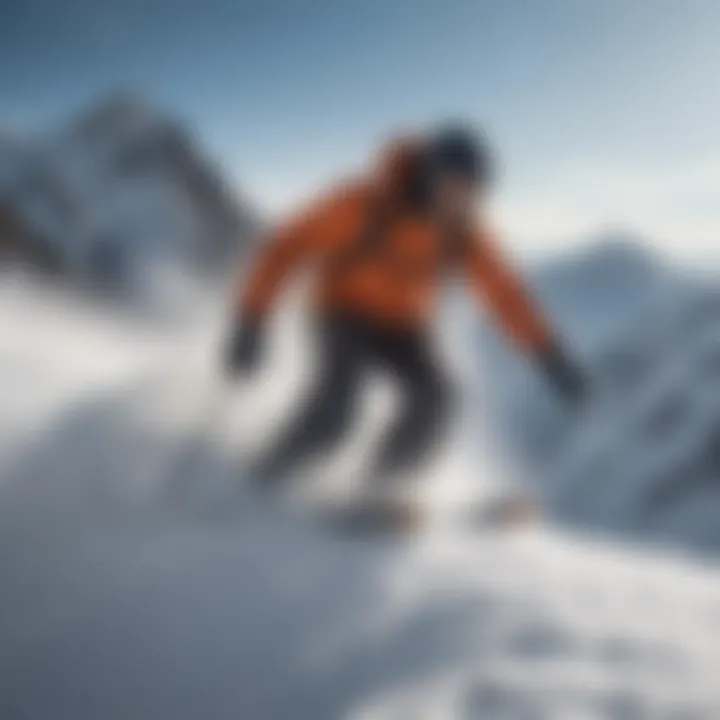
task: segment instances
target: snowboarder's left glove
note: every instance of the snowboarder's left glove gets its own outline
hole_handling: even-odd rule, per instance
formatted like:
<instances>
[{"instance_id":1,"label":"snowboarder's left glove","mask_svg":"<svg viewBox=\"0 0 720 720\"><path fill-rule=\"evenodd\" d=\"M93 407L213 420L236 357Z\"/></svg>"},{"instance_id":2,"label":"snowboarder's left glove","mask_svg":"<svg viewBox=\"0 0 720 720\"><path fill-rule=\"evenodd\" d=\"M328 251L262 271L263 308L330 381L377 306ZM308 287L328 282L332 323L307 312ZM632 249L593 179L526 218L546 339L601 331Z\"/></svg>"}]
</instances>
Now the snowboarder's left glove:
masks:
<instances>
[{"instance_id":1,"label":"snowboarder's left glove","mask_svg":"<svg viewBox=\"0 0 720 720\"><path fill-rule=\"evenodd\" d=\"M225 350L225 368L230 377L235 377L252 372L259 363L262 347L262 323L257 319L245 317L238 321L233 329Z\"/></svg>"},{"instance_id":2,"label":"snowboarder's left glove","mask_svg":"<svg viewBox=\"0 0 720 720\"><path fill-rule=\"evenodd\" d=\"M562 396L565 401L574 406L580 405L584 400L588 390L586 378L577 366L570 359L559 345L553 345L539 356L540 367L550 385Z\"/></svg>"}]
</instances>

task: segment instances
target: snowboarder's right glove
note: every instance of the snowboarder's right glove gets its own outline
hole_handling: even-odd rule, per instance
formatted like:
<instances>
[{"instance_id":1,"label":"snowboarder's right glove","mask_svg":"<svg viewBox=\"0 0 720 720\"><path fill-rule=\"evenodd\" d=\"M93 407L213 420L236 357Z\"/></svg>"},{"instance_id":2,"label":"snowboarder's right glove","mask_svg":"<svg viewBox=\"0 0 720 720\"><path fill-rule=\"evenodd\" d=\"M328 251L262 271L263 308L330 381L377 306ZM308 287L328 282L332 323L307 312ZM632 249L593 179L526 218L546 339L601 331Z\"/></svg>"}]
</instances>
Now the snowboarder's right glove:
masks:
<instances>
[{"instance_id":1,"label":"snowboarder's right glove","mask_svg":"<svg viewBox=\"0 0 720 720\"><path fill-rule=\"evenodd\" d=\"M567 403L576 406L582 404L587 393L587 384L585 376L570 359L559 345L554 345L540 355L539 360L541 369L550 385L558 392Z\"/></svg>"},{"instance_id":2,"label":"snowboarder's right glove","mask_svg":"<svg viewBox=\"0 0 720 720\"><path fill-rule=\"evenodd\" d=\"M240 321L236 322L227 344L224 358L226 371L232 378L251 373L259 363L262 349L262 324L258 319L243 317Z\"/></svg>"}]
</instances>

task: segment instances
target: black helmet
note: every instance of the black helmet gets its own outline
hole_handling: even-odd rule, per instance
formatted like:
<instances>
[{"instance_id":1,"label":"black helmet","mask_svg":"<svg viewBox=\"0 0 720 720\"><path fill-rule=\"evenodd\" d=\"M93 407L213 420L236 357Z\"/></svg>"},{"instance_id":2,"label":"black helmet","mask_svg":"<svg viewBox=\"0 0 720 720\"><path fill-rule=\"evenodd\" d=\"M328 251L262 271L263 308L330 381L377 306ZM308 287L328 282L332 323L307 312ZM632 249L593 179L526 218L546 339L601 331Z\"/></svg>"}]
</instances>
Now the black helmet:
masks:
<instances>
[{"instance_id":1,"label":"black helmet","mask_svg":"<svg viewBox=\"0 0 720 720\"><path fill-rule=\"evenodd\" d=\"M490 182L492 173L492 164L489 147L484 137L463 126L457 125L449 125L430 135L427 145L429 166L431 174L448 172L462 175L477 185L483 185Z\"/></svg>"}]
</instances>

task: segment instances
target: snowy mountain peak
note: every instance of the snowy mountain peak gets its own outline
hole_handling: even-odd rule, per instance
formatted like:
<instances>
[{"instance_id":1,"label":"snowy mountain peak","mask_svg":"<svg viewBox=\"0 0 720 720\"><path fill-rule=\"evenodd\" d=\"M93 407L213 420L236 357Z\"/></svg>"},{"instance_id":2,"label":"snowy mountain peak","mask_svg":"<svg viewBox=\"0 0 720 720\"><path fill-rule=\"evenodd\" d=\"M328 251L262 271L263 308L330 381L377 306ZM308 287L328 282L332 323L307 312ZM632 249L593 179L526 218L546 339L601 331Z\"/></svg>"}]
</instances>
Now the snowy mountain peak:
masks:
<instances>
[{"instance_id":1,"label":"snowy mountain peak","mask_svg":"<svg viewBox=\"0 0 720 720\"><path fill-rule=\"evenodd\" d=\"M720 415L720 294L716 287L696 282L692 275L666 267L646 249L612 244L595 248L582 257L564 261L541 272L541 286L591 381L592 393L583 410L570 418L543 393L528 390L537 379L523 364L508 362L502 354L489 363L498 407L513 440L526 457L528 476L541 485L545 499L563 519L716 549L720 544L716 521L720 500L720 458L717 429Z\"/></svg>"},{"instance_id":2,"label":"snowy mountain peak","mask_svg":"<svg viewBox=\"0 0 720 720\"><path fill-rule=\"evenodd\" d=\"M39 247L54 258L53 266L70 276L97 278L118 287L144 291L154 286L152 269L176 266L191 275L225 268L255 229L258 220L246 204L236 198L231 185L186 127L134 93L119 93L101 102L64 126L18 143L0 143L0 203L20 229L12 243L13 253L33 258L37 253L24 250Z\"/></svg>"},{"instance_id":3,"label":"snowy mountain peak","mask_svg":"<svg viewBox=\"0 0 720 720\"><path fill-rule=\"evenodd\" d=\"M130 91L119 91L104 99L72 120L70 128L80 135L107 134L112 134L121 130L151 125L158 121L160 116L140 94Z\"/></svg>"}]
</instances>

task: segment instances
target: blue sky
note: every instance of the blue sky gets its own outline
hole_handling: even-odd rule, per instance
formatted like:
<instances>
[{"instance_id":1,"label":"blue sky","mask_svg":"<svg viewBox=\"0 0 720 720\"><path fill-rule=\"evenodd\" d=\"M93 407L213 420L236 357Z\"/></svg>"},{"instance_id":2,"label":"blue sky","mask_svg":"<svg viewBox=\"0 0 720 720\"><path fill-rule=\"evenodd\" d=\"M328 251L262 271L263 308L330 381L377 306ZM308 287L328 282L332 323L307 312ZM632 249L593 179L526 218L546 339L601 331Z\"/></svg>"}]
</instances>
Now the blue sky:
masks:
<instances>
[{"instance_id":1,"label":"blue sky","mask_svg":"<svg viewBox=\"0 0 720 720\"><path fill-rule=\"evenodd\" d=\"M456 117L467 118L486 127L500 151L504 179L498 193L498 219L527 251L562 244L598 226L631 226L676 251L703 252L720 231L720 2L705 0L260 0L12 0L4 4L0 36L0 121L21 127L46 128L114 87L137 88L191 122L234 175L263 203L277 210L293 205L338 173L361 165L380 140L395 129Z\"/></svg>"}]
</instances>

